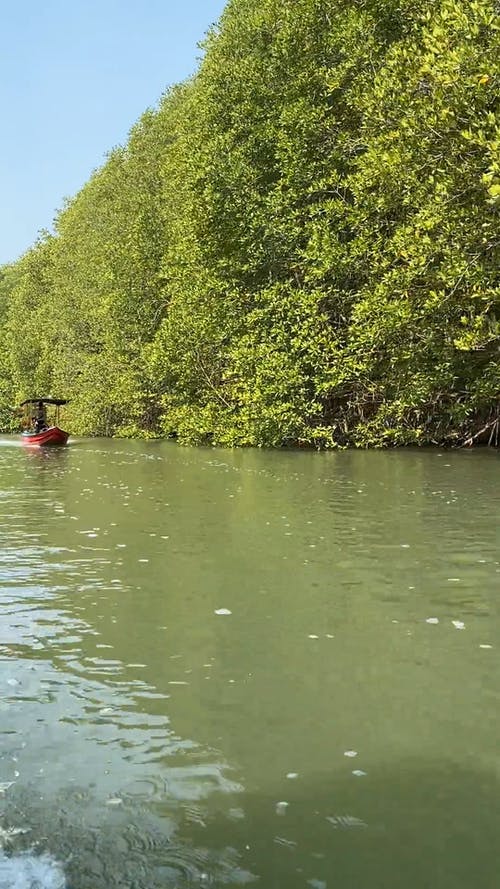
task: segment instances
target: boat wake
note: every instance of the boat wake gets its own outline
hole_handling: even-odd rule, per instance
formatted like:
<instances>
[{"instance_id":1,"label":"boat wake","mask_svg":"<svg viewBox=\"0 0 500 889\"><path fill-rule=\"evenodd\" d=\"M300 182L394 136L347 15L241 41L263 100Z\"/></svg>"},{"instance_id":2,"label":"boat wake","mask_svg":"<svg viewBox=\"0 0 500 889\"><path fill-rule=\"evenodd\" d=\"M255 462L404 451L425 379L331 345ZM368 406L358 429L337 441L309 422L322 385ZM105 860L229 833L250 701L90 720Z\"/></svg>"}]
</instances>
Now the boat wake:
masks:
<instances>
[{"instance_id":1,"label":"boat wake","mask_svg":"<svg viewBox=\"0 0 500 889\"><path fill-rule=\"evenodd\" d=\"M60 864L48 854L36 855L25 853L7 856L0 849L0 889L66 889L66 882L63 870Z\"/></svg>"}]
</instances>

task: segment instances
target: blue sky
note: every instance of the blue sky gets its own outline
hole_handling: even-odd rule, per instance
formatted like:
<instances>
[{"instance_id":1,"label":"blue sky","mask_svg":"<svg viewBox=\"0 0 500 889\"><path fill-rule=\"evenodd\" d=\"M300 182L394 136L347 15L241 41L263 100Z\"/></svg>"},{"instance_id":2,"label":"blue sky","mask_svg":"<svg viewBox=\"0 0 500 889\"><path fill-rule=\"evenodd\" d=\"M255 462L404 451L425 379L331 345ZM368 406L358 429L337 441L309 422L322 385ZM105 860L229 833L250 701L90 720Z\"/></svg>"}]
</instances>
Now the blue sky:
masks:
<instances>
[{"instance_id":1,"label":"blue sky","mask_svg":"<svg viewBox=\"0 0 500 889\"><path fill-rule=\"evenodd\" d=\"M2 120L0 139L0 264L14 260L36 241L39 230L52 227L52 221L64 198L75 194L96 167L102 165L106 152L125 141L132 125L146 108L155 105L167 86L185 79L196 70L201 52L197 46L211 24L218 20L226 0L43 0L19 0L9 3L3 1L0 37L0 105Z\"/></svg>"}]
</instances>

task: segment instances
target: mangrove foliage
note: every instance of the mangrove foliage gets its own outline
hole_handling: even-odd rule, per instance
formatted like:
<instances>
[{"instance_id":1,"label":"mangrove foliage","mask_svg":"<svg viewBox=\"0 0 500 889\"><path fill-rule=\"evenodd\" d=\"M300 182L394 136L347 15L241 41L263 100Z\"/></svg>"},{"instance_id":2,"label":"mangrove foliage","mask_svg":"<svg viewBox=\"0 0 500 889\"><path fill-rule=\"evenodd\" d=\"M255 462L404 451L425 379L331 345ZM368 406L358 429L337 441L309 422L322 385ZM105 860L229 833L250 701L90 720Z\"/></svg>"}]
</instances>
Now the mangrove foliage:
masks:
<instances>
[{"instance_id":1,"label":"mangrove foliage","mask_svg":"<svg viewBox=\"0 0 500 889\"><path fill-rule=\"evenodd\" d=\"M230 0L218 24L207 34L198 71L192 79L169 90L135 125L125 146L113 150L79 193L58 212L53 233L45 233L21 259L0 271L0 422L9 429L8 406L35 392L72 398L71 429L78 434L176 436L182 441L237 445L363 446L498 441L500 417L500 8L498 0Z\"/></svg>"}]
</instances>

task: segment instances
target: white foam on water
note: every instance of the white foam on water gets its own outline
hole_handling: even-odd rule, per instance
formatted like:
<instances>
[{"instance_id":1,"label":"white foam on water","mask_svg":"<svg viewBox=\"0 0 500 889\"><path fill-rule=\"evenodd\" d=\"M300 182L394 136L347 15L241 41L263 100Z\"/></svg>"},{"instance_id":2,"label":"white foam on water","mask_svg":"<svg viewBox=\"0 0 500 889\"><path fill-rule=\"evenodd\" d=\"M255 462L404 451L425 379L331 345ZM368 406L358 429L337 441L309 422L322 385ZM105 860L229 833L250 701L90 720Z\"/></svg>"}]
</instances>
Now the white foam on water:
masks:
<instances>
[{"instance_id":1,"label":"white foam on water","mask_svg":"<svg viewBox=\"0 0 500 889\"><path fill-rule=\"evenodd\" d=\"M28 853L7 857L0 849L0 889L66 889L66 882L63 870L60 864L48 854L37 856Z\"/></svg>"},{"instance_id":2,"label":"white foam on water","mask_svg":"<svg viewBox=\"0 0 500 889\"><path fill-rule=\"evenodd\" d=\"M278 803L277 801L275 808L276 814L282 816L286 814L289 803L286 801L279 801Z\"/></svg>"}]
</instances>

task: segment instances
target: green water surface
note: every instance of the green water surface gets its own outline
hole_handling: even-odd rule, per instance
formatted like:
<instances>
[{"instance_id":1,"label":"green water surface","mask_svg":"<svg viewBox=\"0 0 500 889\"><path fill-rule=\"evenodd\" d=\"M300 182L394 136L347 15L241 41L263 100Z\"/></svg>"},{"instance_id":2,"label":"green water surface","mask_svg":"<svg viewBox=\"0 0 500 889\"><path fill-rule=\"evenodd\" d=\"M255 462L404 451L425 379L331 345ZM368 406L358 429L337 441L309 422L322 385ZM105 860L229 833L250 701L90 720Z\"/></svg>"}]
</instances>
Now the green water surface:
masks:
<instances>
[{"instance_id":1,"label":"green water surface","mask_svg":"<svg viewBox=\"0 0 500 889\"><path fill-rule=\"evenodd\" d=\"M29 450L6 438L0 444L0 843L9 854L30 848L63 861L70 889L154 889L255 884L265 889L496 889L500 884L500 604L500 459L495 452L414 451L318 453L198 450L157 442L75 441L65 450Z\"/></svg>"}]
</instances>

